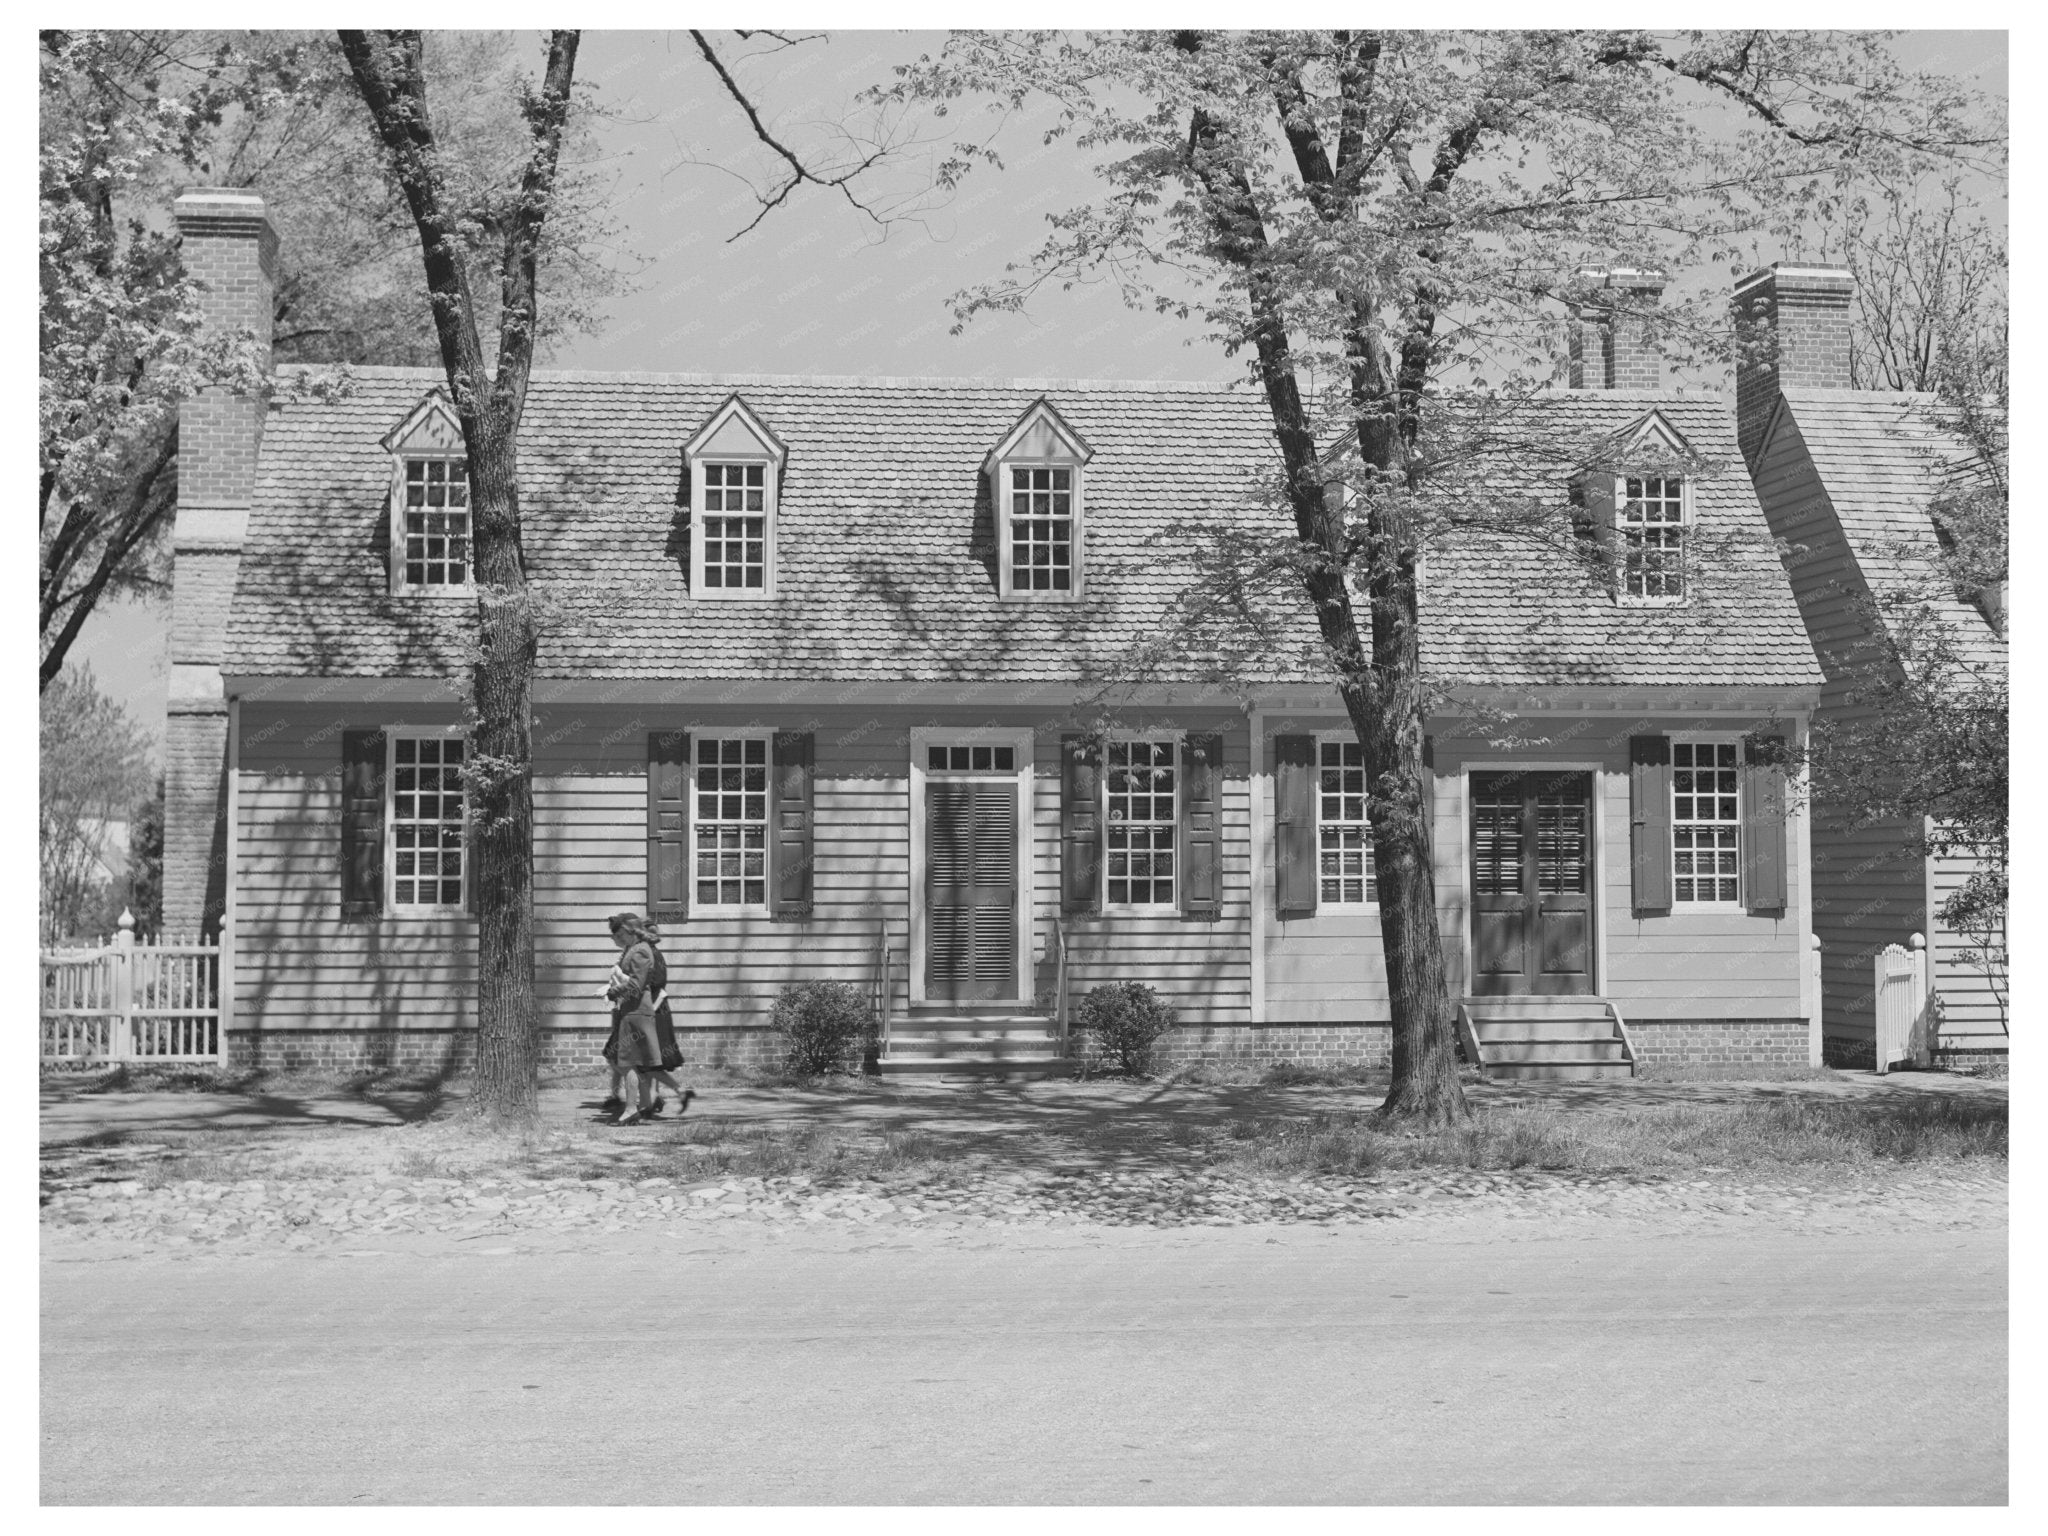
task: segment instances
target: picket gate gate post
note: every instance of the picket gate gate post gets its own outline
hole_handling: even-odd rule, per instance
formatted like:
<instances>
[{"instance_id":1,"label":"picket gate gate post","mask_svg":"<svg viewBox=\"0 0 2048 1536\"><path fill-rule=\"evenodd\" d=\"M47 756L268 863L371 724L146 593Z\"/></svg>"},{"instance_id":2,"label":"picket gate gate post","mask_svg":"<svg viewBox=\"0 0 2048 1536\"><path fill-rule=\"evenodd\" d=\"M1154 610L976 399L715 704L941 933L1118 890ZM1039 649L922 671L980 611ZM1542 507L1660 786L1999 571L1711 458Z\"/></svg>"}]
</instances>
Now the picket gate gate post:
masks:
<instances>
[{"instance_id":1,"label":"picket gate gate post","mask_svg":"<svg viewBox=\"0 0 2048 1536\"><path fill-rule=\"evenodd\" d=\"M1823 1064L1824 987L1823 982L1823 945L1818 935L1809 935L1809 944L1807 984L1811 1001L1811 1009L1808 1019L1808 1066L1819 1069Z\"/></svg>"},{"instance_id":2,"label":"picket gate gate post","mask_svg":"<svg viewBox=\"0 0 2048 1536\"><path fill-rule=\"evenodd\" d=\"M110 955L111 976L108 1059L116 1062L128 1060L133 1050L133 1025L135 1002L135 920L131 911L123 907Z\"/></svg>"}]
</instances>

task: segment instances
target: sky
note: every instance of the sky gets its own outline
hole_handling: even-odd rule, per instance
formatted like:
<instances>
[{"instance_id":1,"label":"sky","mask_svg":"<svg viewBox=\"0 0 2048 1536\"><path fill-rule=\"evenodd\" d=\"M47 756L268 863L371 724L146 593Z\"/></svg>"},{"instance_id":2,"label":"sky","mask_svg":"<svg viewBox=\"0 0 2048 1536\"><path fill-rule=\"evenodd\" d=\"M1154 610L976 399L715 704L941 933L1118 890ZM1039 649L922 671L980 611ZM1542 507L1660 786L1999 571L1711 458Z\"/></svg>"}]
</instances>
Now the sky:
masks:
<instances>
[{"instance_id":1,"label":"sky","mask_svg":"<svg viewBox=\"0 0 2048 1536\"><path fill-rule=\"evenodd\" d=\"M588 33L577 72L605 113L596 130L596 169L608 189L620 235L616 260L631 282L597 332L566 341L551 360L554 367L653 372L1202 380L1242 377L1242 365L1203 340L1200 325L1129 310L1104 286L1041 292L1024 315L985 315L954 336L947 297L967 284L990 281L1044 238L1046 215L1086 197L1085 162L1068 144L1041 145L1042 119L1002 125L1003 172L974 171L948 205L878 227L834 193L806 186L735 240L758 209L746 179L765 187L773 166L685 33ZM831 148L830 124L856 120L852 97L943 40L940 33L843 32L783 53L738 61L732 67L792 145L813 153ZM90 620L74 653L159 745L164 731L168 604L118 604ZM2006 93L2005 32L1918 32L1894 44L1907 64L1971 77L1983 88ZM927 182L936 146L874 186L877 198L913 196ZM948 118L945 137L981 137L993 126L977 107ZM737 58L744 46L726 35L715 40Z\"/></svg>"}]
</instances>

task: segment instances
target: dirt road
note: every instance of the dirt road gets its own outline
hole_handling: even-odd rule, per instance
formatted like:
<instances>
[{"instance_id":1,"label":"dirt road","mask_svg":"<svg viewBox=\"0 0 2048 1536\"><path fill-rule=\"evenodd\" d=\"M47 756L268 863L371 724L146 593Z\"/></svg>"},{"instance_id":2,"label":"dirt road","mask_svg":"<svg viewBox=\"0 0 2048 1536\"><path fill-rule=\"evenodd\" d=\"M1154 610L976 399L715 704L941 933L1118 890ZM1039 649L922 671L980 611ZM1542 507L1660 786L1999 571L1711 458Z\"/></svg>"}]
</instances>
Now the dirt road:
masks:
<instances>
[{"instance_id":1,"label":"dirt road","mask_svg":"<svg viewBox=\"0 0 2048 1536\"><path fill-rule=\"evenodd\" d=\"M911 1231L835 1224L479 1237L401 1236L309 1251L109 1258L88 1240L45 1231L42 1302L42 1484L45 1503L1996 1503L2006 1498L2006 1262L2004 1221L1893 1232L1647 1231L1596 1221L1554 1226L1468 1220L1454 1227L1255 1225L1231 1228Z\"/></svg>"}]
</instances>

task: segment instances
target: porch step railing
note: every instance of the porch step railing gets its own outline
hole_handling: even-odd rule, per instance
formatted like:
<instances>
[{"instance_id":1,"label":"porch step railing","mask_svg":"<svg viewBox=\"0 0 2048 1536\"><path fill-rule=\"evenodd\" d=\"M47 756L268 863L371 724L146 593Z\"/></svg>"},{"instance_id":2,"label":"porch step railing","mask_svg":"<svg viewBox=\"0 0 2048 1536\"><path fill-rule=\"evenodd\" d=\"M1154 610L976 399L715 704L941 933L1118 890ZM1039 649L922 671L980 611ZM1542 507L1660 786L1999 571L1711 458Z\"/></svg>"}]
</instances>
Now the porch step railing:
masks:
<instances>
[{"instance_id":1,"label":"porch step railing","mask_svg":"<svg viewBox=\"0 0 2048 1536\"><path fill-rule=\"evenodd\" d=\"M887 921L880 921L876 949L876 975L873 1000L878 1032L878 1057L884 1060L888 1058L891 1038L893 979L893 951L889 937Z\"/></svg>"},{"instance_id":2,"label":"porch step railing","mask_svg":"<svg viewBox=\"0 0 2048 1536\"><path fill-rule=\"evenodd\" d=\"M152 941L137 934L131 913L122 912L119 932L105 945L45 950L40 959L39 1035L42 1061L218 1061L222 1059L222 942L201 937L158 937Z\"/></svg>"},{"instance_id":3,"label":"porch step railing","mask_svg":"<svg viewBox=\"0 0 2048 1536\"><path fill-rule=\"evenodd\" d=\"M1056 915L1052 920L1052 939L1055 961L1055 984L1054 1003L1055 1025L1059 1055L1064 1058L1069 1054L1070 1034L1070 999L1068 946L1060 920Z\"/></svg>"}]
</instances>

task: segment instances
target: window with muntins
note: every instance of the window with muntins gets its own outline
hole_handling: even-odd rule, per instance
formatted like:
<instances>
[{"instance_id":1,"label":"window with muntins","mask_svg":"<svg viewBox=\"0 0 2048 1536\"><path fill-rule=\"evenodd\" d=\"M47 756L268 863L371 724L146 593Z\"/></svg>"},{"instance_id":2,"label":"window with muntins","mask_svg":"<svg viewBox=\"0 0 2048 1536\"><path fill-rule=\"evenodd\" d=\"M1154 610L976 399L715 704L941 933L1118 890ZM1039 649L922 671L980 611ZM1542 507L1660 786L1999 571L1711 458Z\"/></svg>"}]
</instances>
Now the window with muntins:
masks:
<instances>
[{"instance_id":1,"label":"window with muntins","mask_svg":"<svg viewBox=\"0 0 2048 1536\"><path fill-rule=\"evenodd\" d=\"M462 588L470 585L470 512L465 460L458 458L406 458L402 498L403 584L413 588Z\"/></svg>"},{"instance_id":2,"label":"window with muntins","mask_svg":"<svg viewBox=\"0 0 2048 1536\"><path fill-rule=\"evenodd\" d=\"M1175 850L1178 814L1175 740L1169 738L1110 741L1107 745L1106 784L1106 905L1113 907L1171 907L1175 901Z\"/></svg>"},{"instance_id":3,"label":"window with muntins","mask_svg":"<svg viewBox=\"0 0 2048 1536\"><path fill-rule=\"evenodd\" d=\"M928 748L927 769L932 772L984 772L1011 773L1015 771L1015 748L1005 745L933 745Z\"/></svg>"},{"instance_id":4,"label":"window with muntins","mask_svg":"<svg viewBox=\"0 0 2048 1536\"><path fill-rule=\"evenodd\" d=\"M1366 906L1377 901L1371 834L1366 815L1366 795L1361 746L1353 741L1319 740L1318 848L1320 906Z\"/></svg>"},{"instance_id":5,"label":"window with muntins","mask_svg":"<svg viewBox=\"0 0 2048 1536\"><path fill-rule=\"evenodd\" d=\"M390 779L391 905L395 910L462 909L465 903L465 790L462 779L466 748L461 740L443 737L393 735Z\"/></svg>"},{"instance_id":6,"label":"window with muntins","mask_svg":"<svg viewBox=\"0 0 2048 1536\"><path fill-rule=\"evenodd\" d=\"M768 741L762 736L723 737L699 736L695 740L693 828L696 905L704 907L765 907L767 901Z\"/></svg>"},{"instance_id":7,"label":"window with muntins","mask_svg":"<svg viewBox=\"0 0 2048 1536\"><path fill-rule=\"evenodd\" d=\"M1074 585L1074 469L1068 468L1011 467L1009 493L1010 561L1013 592L1070 592Z\"/></svg>"},{"instance_id":8,"label":"window with muntins","mask_svg":"<svg viewBox=\"0 0 2048 1536\"><path fill-rule=\"evenodd\" d=\"M711 463L704 465L704 507L699 521L703 544L700 570L707 589L764 591L767 585L767 467L761 464Z\"/></svg>"},{"instance_id":9,"label":"window with muntins","mask_svg":"<svg viewBox=\"0 0 2048 1536\"><path fill-rule=\"evenodd\" d=\"M1622 479L1623 501L1617 520L1620 553L1621 593L1626 599L1647 602L1675 602L1685 597L1685 571L1684 480L1679 477L1629 477Z\"/></svg>"},{"instance_id":10,"label":"window with muntins","mask_svg":"<svg viewBox=\"0 0 2048 1536\"><path fill-rule=\"evenodd\" d=\"M1739 895L1739 842L1740 838L1738 748L1733 742L1692 742L1676 740L1672 743L1673 901L1677 904L1737 904Z\"/></svg>"}]
</instances>

